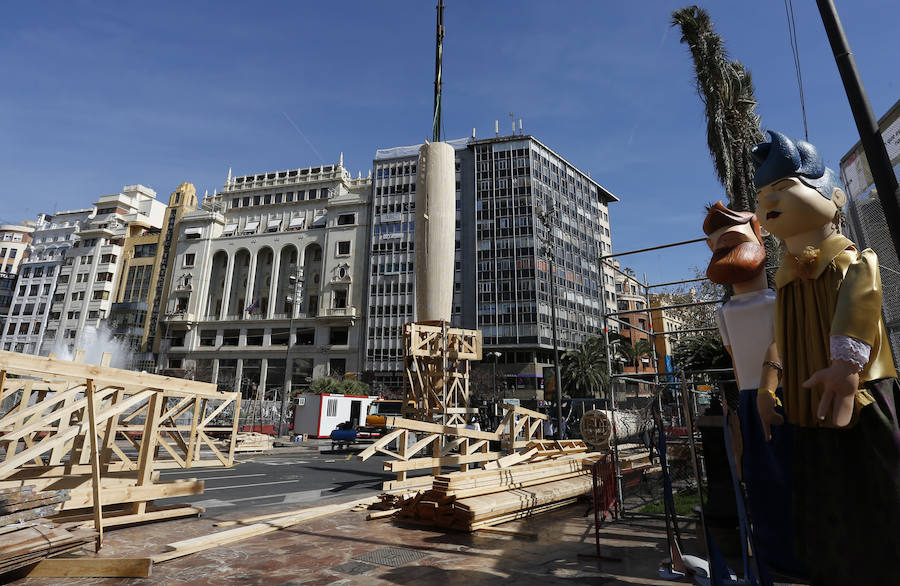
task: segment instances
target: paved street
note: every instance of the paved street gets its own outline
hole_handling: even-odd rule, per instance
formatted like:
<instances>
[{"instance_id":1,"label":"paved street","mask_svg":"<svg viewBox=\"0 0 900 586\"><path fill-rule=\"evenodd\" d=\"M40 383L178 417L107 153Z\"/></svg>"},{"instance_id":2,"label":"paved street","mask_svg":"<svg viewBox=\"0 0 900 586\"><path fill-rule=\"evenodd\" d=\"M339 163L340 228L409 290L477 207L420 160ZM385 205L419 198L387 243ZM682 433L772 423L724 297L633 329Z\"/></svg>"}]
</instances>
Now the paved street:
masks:
<instances>
[{"instance_id":1,"label":"paved street","mask_svg":"<svg viewBox=\"0 0 900 586\"><path fill-rule=\"evenodd\" d=\"M236 456L237 465L231 468L206 468L163 470L160 476L161 481L195 477L205 481L204 494L155 501L160 504L175 503L190 503L206 508L209 513L232 515L244 510L277 504L294 505L313 504L318 500L336 497L351 497L380 491L382 482L395 478L394 474L383 471L383 458L378 455L360 463L355 456L357 450L340 450L332 452L329 446L323 446L320 452L313 446L305 450L292 449L282 450L276 449L264 454L245 454Z\"/></svg>"}]
</instances>

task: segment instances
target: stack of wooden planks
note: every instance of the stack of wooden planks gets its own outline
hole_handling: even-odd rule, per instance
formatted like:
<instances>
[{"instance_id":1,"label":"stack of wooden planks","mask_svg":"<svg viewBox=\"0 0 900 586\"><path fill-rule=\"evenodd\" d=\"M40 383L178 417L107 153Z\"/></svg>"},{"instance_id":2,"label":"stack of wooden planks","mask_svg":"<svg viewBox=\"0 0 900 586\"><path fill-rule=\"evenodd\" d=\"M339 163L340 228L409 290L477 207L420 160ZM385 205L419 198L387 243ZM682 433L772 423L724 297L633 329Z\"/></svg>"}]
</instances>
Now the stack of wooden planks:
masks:
<instances>
[{"instance_id":1,"label":"stack of wooden planks","mask_svg":"<svg viewBox=\"0 0 900 586\"><path fill-rule=\"evenodd\" d=\"M272 450L274 445L272 436L256 432L241 432L236 434L235 439L235 445L234 452L262 452ZM228 442L222 442L224 446Z\"/></svg>"},{"instance_id":2,"label":"stack of wooden planks","mask_svg":"<svg viewBox=\"0 0 900 586\"><path fill-rule=\"evenodd\" d=\"M0 575L34 563L50 556L80 548L86 543L94 541L97 532L90 530L69 531L45 518L55 514L63 502L69 499L69 492L65 490L36 491L33 485L5 488L0 489Z\"/></svg>"},{"instance_id":3,"label":"stack of wooden planks","mask_svg":"<svg viewBox=\"0 0 900 586\"><path fill-rule=\"evenodd\" d=\"M461 471L435 477L431 488L404 502L398 515L399 519L451 529L470 531L529 516L570 504L581 495L590 492L592 484L589 470L585 465L592 455L582 453L556 455L533 463L519 463L496 469ZM536 451L532 448L525 453Z\"/></svg>"},{"instance_id":4,"label":"stack of wooden planks","mask_svg":"<svg viewBox=\"0 0 900 586\"><path fill-rule=\"evenodd\" d=\"M63 502L69 500L70 496L68 490L52 490L37 492L34 485L25 485L27 486L0 488L0 529L19 523L45 517L49 517L57 512Z\"/></svg>"}]
</instances>

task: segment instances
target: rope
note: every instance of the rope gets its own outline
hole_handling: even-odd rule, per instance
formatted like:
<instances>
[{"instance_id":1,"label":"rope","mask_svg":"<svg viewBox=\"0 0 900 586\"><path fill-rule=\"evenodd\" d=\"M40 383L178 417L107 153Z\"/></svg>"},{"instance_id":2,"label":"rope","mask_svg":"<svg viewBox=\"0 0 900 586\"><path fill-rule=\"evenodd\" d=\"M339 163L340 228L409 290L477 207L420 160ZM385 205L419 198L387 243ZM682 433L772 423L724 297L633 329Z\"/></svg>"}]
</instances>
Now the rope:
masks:
<instances>
[{"instance_id":1,"label":"rope","mask_svg":"<svg viewBox=\"0 0 900 586\"><path fill-rule=\"evenodd\" d=\"M809 142L807 119L800 61L798 47L798 42L796 30L796 24L793 11L792 0L784 0L785 8L788 24L789 36L794 62L797 81L798 85L804 130L805 140Z\"/></svg>"}]
</instances>

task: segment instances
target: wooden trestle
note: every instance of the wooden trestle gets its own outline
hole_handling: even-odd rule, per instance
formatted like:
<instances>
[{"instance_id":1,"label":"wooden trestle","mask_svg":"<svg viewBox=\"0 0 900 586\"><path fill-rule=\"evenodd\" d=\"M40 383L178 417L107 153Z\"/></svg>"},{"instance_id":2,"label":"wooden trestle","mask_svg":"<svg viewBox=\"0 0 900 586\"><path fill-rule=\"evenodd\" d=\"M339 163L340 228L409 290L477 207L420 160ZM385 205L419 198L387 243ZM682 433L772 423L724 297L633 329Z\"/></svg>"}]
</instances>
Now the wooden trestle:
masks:
<instances>
[{"instance_id":1,"label":"wooden trestle","mask_svg":"<svg viewBox=\"0 0 900 586\"><path fill-rule=\"evenodd\" d=\"M198 514L202 509L188 506L152 507L152 500L203 492L202 480L184 479L160 483L159 469L233 465L240 400L240 393L220 392L211 384L0 350L0 404L12 406L4 413L0 411L0 448L4 451L0 465L0 488L34 485L38 490L68 489L72 498L63 504L60 518L67 521L82 520L102 531L102 525L116 525ZM211 436L215 431L229 433L232 439L227 449L220 449ZM228 425L214 426L218 418L223 418L228 408ZM201 448L205 448L213 457L201 460Z\"/></svg>"}]
</instances>

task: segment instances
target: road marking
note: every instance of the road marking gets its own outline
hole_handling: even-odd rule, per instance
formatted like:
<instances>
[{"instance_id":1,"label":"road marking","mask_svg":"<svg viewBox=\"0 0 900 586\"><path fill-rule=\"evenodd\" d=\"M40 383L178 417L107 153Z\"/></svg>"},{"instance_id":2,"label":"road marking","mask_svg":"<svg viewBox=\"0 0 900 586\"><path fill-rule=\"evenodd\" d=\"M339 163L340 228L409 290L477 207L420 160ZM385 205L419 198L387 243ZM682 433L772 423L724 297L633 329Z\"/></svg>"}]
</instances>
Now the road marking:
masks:
<instances>
[{"instance_id":1,"label":"road marking","mask_svg":"<svg viewBox=\"0 0 900 586\"><path fill-rule=\"evenodd\" d=\"M234 475L229 476L207 477L202 478L204 481L221 479L225 479L244 478L250 477L267 476L263 472L258 474Z\"/></svg>"},{"instance_id":2,"label":"road marking","mask_svg":"<svg viewBox=\"0 0 900 586\"><path fill-rule=\"evenodd\" d=\"M201 507L205 509L214 508L232 507L233 506L230 502L214 499L209 499L190 503L191 505L197 507Z\"/></svg>"},{"instance_id":3,"label":"road marking","mask_svg":"<svg viewBox=\"0 0 900 586\"><path fill-rule=\"evenodd\" d=\"M223 487L205 488L204 492L208 492L216 490L222 490L235 489L259 486L268 486L278 484L292 483L296 484L300 481L296 479L294 480L277 481L262 483L250 484L230 486ZM255 497L258 498L269 496L267 495L261 495L261 497Z\"/></svg>"}]
</instances>

